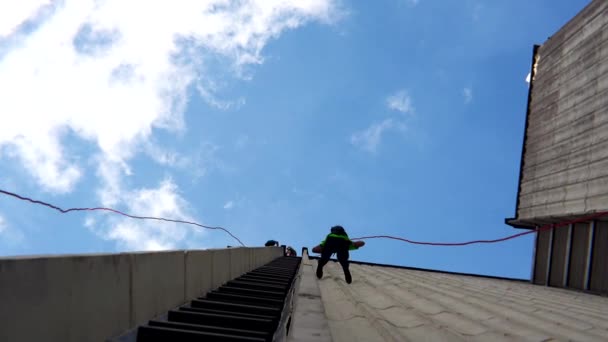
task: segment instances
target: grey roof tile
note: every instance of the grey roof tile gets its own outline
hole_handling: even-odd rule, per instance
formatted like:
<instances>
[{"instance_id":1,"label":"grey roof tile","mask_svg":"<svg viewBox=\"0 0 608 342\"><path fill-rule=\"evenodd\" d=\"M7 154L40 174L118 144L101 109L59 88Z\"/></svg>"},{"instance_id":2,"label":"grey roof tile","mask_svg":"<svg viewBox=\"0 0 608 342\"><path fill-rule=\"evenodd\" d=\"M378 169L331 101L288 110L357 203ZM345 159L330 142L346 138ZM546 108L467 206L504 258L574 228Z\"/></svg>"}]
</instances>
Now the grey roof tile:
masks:
<instances>
[{"instance_id":1,"label":"grey roof tile","mask_svg":"<svg viewBox=\"0 0 608 342\"><path fill-rule=\"evenodd\" d=\"M310 271L309 276L318 284L328 325L334 341L523 341L575 340L580 341L608 341L608 298L585 293L536 285L527 282L414 270L392 267L367 265L352 263L353 284L346 284L340 265L331 261L325 266L323 279L317 280ZM310 260L311 265L316 268L316 260Z\"/></svg>"}]
</instances>

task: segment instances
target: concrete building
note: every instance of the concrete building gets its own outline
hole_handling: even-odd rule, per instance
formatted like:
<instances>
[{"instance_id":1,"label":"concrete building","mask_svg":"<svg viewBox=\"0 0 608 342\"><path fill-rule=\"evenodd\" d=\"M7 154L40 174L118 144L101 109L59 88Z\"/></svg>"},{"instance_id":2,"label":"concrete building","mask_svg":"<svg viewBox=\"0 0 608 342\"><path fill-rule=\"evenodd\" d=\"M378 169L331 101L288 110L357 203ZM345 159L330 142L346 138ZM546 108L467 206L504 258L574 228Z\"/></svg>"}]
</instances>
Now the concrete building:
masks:
<instances>
[{"instance_id":1,"label":"concrete building","mask_svg":"<svg viewBox=\"0 0 608 342\"><path fill-rule=\"evenodd\" d=\"M33 341L97 341L120 342L179 341L402 341L545 341L549 340L606 341L608 334L608 298L586 293L535 285L527 281L352 262L353 284L346 284L341 268L335 261L326 265L322 280L315 276L317 261L304 250L301 257L284 257L280 247L195 251L180 251L103 255L8 258L0 259L0 340L10 342Z\"/></svg>"},{"instance_id":2,"label":"concrete building","mask_svg":"<svg viewBox=\"0 0 608 342\"><path fill-rule=\"evenodd\" d=\"M534 268L532 278L534 283L604 293L608 293L608 173L608 0L594 0L569 22L543 44L534 48L523 146L515 217L505 221L516 228L538 229L536 242Z\"/></svg>"}]
</instances>

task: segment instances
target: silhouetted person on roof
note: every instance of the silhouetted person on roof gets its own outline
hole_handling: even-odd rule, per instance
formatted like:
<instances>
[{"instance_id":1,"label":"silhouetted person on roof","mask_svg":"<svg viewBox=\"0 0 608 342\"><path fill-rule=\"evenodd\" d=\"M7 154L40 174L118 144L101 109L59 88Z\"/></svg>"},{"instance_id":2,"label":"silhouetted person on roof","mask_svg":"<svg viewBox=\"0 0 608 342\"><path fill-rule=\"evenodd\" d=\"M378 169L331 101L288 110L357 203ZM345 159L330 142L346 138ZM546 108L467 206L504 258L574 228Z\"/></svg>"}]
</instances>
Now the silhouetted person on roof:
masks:
<instances>
[{"instance_id":1,"label":"silhouetted person on roof","mask_svg":"<svg viewBox=\"0 0 608 342\"><path fill-rule=\"evenodd\" d=\"M350 240L347 234L342 226L335 226L331 228L331 232L322 243L311 250L315 253L321 253L321 257L318 261L318 264L316 272L317 277L321 279L323 275L323 268L329 260L332 254L336 253L339 262L344 272L346 282L349 284L352 282L352 277L349 268L349 250L355 250L361 247L365 244L363 241L354 242Z\"/></svg>"},{"instance_id":2,"label":"silhouetted person on roof","mask_svg":"<svg viewBox=\"0 0 608 342\"><path fill-rule=\"evenodd\" d=\"M274 240L268 240L265 244L266 247L275 246L279 246L279 242Z\"/></svg>"},{"instance_id":3,"label":"silhouetted person on roof","mask_svg":"<svg viewBox=\"0 0 608 342\"><path fill-rule=\"evenodd\" d=\"M295 256L293 257L297 256L297 252L290 246L289 245L286 249L286 256Z\"/></svg>"}]
</instances>

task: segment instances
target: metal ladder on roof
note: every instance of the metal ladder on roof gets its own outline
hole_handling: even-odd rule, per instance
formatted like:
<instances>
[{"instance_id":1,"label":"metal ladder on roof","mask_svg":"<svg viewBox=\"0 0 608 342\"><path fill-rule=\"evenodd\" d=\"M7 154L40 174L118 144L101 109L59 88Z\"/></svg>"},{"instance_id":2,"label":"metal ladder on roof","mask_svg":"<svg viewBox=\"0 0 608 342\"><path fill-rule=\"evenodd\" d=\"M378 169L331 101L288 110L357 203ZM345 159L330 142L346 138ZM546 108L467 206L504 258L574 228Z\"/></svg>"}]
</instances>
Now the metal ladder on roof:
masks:
<instances>
[{"instance_id":1,"label":"metal ladder on roof","mask_svg":"<svg viewBox=\"0 0 608 342\"><path fill-rule=\"evenodd\" d=\"M137 328L137 342L179 341L261 341L272 341L281 321L285 318L284 307L302 259L298 257L281 257L265 265L247 273L188 303L168 312L165 319L151 320L146 324Z\"/></svg>"}]
</instances>

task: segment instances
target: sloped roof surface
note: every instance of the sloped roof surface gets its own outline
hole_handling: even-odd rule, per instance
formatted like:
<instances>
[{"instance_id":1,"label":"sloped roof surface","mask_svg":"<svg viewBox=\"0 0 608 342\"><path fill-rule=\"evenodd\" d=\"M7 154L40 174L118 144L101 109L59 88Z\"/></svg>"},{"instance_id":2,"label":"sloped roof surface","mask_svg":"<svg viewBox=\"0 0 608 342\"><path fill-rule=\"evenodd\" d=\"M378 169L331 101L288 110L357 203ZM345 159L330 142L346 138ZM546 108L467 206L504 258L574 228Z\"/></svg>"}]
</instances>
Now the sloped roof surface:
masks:
<instances>
[{"instance_id":1,"label":"sloped roof surface","mask_svg":"<svg viewBox=\"0 0 608 342\"><path fill-rule=\"evenodd\" d=\"M334 341L498 341L515 340L544 341L549 340L608 341L608 298L584 293L535 285L525 282L385 267L351 264L353 283L349 285L345 283L341 267L335 262L331 262L324 268L324 278L317 280L331 336ZM316 269L316 261L311 260L312 266Z\"/></svg>"}]
</instances>

